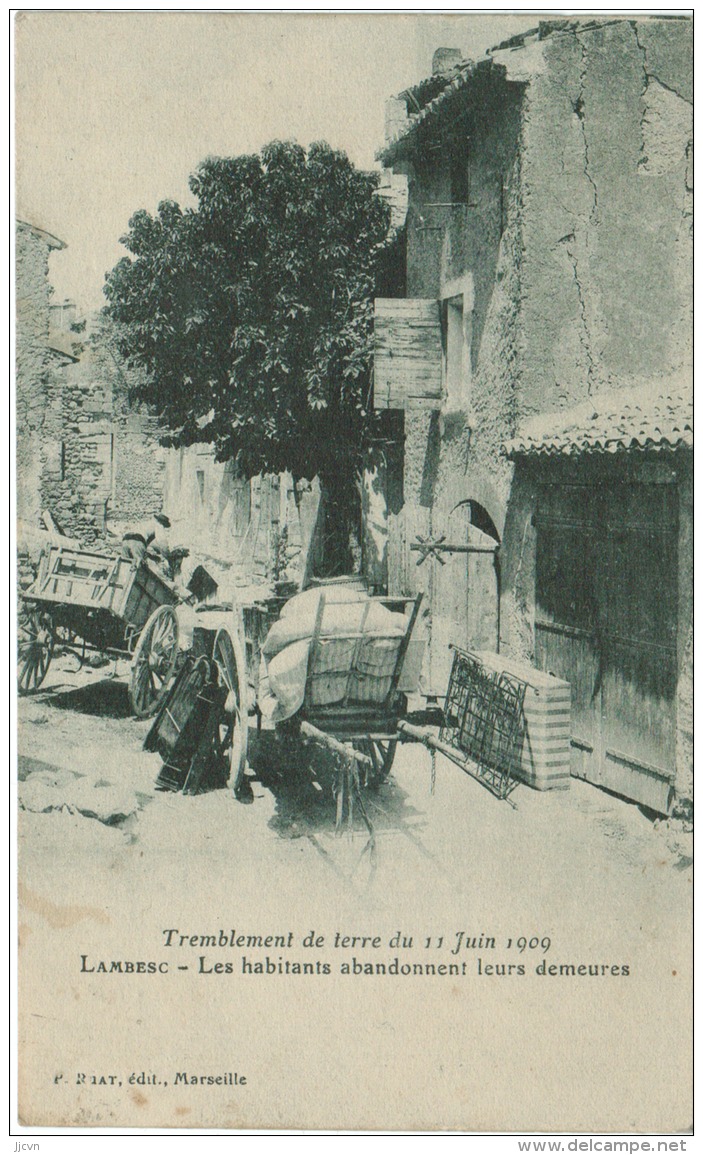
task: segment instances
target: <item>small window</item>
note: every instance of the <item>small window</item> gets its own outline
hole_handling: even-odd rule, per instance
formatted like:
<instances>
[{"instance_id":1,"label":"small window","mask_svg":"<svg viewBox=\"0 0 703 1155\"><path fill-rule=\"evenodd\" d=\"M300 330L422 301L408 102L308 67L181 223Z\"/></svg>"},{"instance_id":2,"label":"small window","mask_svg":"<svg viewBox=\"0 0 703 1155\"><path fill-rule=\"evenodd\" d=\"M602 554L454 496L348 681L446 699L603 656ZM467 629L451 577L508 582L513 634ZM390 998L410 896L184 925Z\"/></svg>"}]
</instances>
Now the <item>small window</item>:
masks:
<instances>
[{"instance_id":1,"label":"small window","mask_svg":"<svg viewBox=\"0 0 703 1155\"><path fill-rule=\"evenodd\" d=\"M200 469L196 470L196 477L200 502L203 506L205 499L205 471Z\"/></svg>"}]
</instances>

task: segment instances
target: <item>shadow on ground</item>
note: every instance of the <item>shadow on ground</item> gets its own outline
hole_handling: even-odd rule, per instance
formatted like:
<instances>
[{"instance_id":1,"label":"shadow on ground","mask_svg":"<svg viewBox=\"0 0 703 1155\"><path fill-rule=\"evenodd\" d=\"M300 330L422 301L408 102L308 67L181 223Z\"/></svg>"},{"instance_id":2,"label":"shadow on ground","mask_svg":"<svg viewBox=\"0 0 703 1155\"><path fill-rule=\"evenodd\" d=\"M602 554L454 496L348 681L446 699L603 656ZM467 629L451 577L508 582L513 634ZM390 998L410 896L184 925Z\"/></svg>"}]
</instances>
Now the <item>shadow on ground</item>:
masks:
<instances>
[{"instance_id":1,"label":"shadow on ground","mask_svg":"<svg viewBox=\"0 0 703 1155\"><path fill-rule=\"evenodd\" d=\"M334 833L337 822L339 781L338 766L333 756L313 743L297 744L292 749L273 733L264 731L250 736L249 764L255 779L274 796L275 811L268 826L283 838L305 837L319 833ZM409 820L413 821L413 833L418 831L417 819L421 813L407 803L408 795L395 782L391 774L387 781L376 787L369 786L361 788L361 802L355 797L352 809L351 828L360 831L368 830L363 815L364 810L377 835L386 830L404 830ZM349 798L345 795L342 816L342 830L349 829Z\"/></svg>"},{"instance_id":2,"label":"shadow on ground","mask_svg":"<svg viewBox=\"0 0 703 1155\"><path fill-rule=\"evenodd\" d=\"M35 696L37 700L41 700L55 708L90 715L118 719L131 717L132 713L127 683L112 679L102 679L73 690L46 690Z\"/></svg>"}]
</instances>

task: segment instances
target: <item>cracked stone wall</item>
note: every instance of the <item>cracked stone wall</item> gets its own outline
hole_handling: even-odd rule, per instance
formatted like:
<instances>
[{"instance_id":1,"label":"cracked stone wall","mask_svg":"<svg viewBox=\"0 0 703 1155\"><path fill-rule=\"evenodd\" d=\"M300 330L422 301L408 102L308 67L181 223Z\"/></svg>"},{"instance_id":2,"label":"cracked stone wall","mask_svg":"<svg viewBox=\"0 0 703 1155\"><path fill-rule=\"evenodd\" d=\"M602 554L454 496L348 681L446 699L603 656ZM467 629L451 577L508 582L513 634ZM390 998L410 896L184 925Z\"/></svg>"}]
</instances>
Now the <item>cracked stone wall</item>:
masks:
<instances>
[{"instance_id":1,"label":"cracked stone wall","mask_svg":"<svg viewBox=\"0 0 703 1155\"><path fill-rule=\"evenodd\" d=\"M543 465L513 467L500 454L501 445L528 416L570 408L604 389L626 389L684 373L691 365L692 312L691 23L675 19L608 20L553 31L526 47L497 53L492 70L478 70L418 135L416 151L403 167L409 178L407 229L407 296L442 300L464 294L464 396L447 398L441 410L411 405L405 409L403 503L397 515L389 516L388 569L391 593L424 591L430 648L422 682L426 693L443 693L448 673L447 641L488 649L490 613L472 614L471 602L496 597L487 571L473 573L459 552L418 562L411 546L418 536L474 543L460 503L470 500L481 505L500 535L500 650L534 662L535 512L539 487L547 478ZM686 808L692 792L691 541L691 491L685 463L677 454L679 539L676 736L676 805ZM457 142L463 132L467 143L466 206L457 205ZM624 458L610 461L614 478L628 466Z\"/></svg>"},{"instance_id":2,"label":"cracked stone wall","mask_svg":"<svg viewBox=\"0 0 703 1155\"><path fill-rule=\"evenodd\" d=\"M609 22L600 27L552 35L543 44L544 67L526 88L523 109L523 150L522 177L524 250L521 309L525 343L520 378L520 409L525 414L563 408L605 388L636 385L687 367L691 360L691 215L690 162L692 121L691 90L692 45L690 24L683 20Z\"/></svg>"},{"instance_id":3,"label":"cracked stone wall","mask_svg":"<svg viewBox=\"0 0 703 1155\"><path fill-rule=\"evenodd\" d=\"M525 89L522 136L522 253L520 314L523 340L516 406L521 416L568 407L603 389L635 386L690 370L692 361L692 42L690 21L654 20L613 22L591 29L554 35L543 42L544 67ZM535 536L529 520L536 501L534 474L520 471L513 482L504 538L504 635L507 648L532 656L533 583ZM691 493L684 477L679 490L679 608L677 732L677 794L686 798L692 793L691 700L691 623L692 553L690 535Z\"/></svg>"},{"instance_id":4,"label":"cracked stone wall","mask_svg":"<svg viewBox=\"0 0 703 1155\"><path fill-rule=\"evenodd\" d=\"M502 536L501 649L518 657L533 658L534 564L534 485L513 476L513 468L500 455L500 446L526 416L568 408L603 388L633 386L681 371L691 362L691 25L685 20L606 21L593 27L555 32L526 49L497 55L508 73L477 74L467 87L468 191L466 210L452 206L451 149L438 127L408 163L407 296L427 298L450 296L460 281L472 287L467 405L450 413L408 408L405 414L404 507L390 525L389 580L395 592L425 591L435 620L441 612L439 596L456 556L440 571L435 560L417 567L409 546L417 534L436 536L451 529L454 506L470 497L484 506ZM445 133L459 114L457 104L442 114ZM444 641L435 629L434 648Z\"/></svg>"}]
</instances>

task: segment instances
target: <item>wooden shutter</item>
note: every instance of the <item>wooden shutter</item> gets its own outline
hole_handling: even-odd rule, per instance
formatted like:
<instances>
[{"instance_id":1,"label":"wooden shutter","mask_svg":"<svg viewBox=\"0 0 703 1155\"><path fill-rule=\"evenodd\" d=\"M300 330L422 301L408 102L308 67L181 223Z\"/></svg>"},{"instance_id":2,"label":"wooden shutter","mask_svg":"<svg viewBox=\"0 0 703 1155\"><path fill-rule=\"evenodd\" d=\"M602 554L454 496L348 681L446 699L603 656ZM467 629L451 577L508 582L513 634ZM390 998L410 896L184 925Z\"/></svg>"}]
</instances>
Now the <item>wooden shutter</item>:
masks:
<instances>
[{"instance_id":1,"label":"wooden shutter","mask_svg":"<svg viewBox=\"0 0 703 1155\"><path fill-rule=\"evenodd\" d=\"M423 299L388 299L376 298L375 304L374 343L374 393L376 409L404 409L411 403L425 407L440 408L442 400L442 353L440 304L437 300Z\"/></svg>"}]
</instances>

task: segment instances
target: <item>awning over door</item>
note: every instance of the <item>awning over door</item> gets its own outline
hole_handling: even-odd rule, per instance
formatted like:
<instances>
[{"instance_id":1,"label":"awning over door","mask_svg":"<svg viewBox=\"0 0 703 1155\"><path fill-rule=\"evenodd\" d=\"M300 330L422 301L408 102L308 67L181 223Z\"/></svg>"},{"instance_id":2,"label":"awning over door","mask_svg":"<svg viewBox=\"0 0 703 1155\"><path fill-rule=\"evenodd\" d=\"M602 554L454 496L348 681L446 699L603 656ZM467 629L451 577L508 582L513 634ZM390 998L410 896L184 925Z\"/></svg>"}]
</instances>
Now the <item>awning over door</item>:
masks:
<instances>
[{"instance_id":1,"label":"awning over door","mask_svg":"<svg viewBox=\"0 0 703 1155\"><path fill-rule=\"evenodd\" d=\"M586 453L615 453L625 450L658 451L691 447L693 443L693 392L690 378L680 381L656 382L633 389L623 389L595 395L577 406L567 410L537 415L524 423L515 438L503 444L503 452L508 458L547 456L574 456Z\"/></svg>"}]
</instances>

